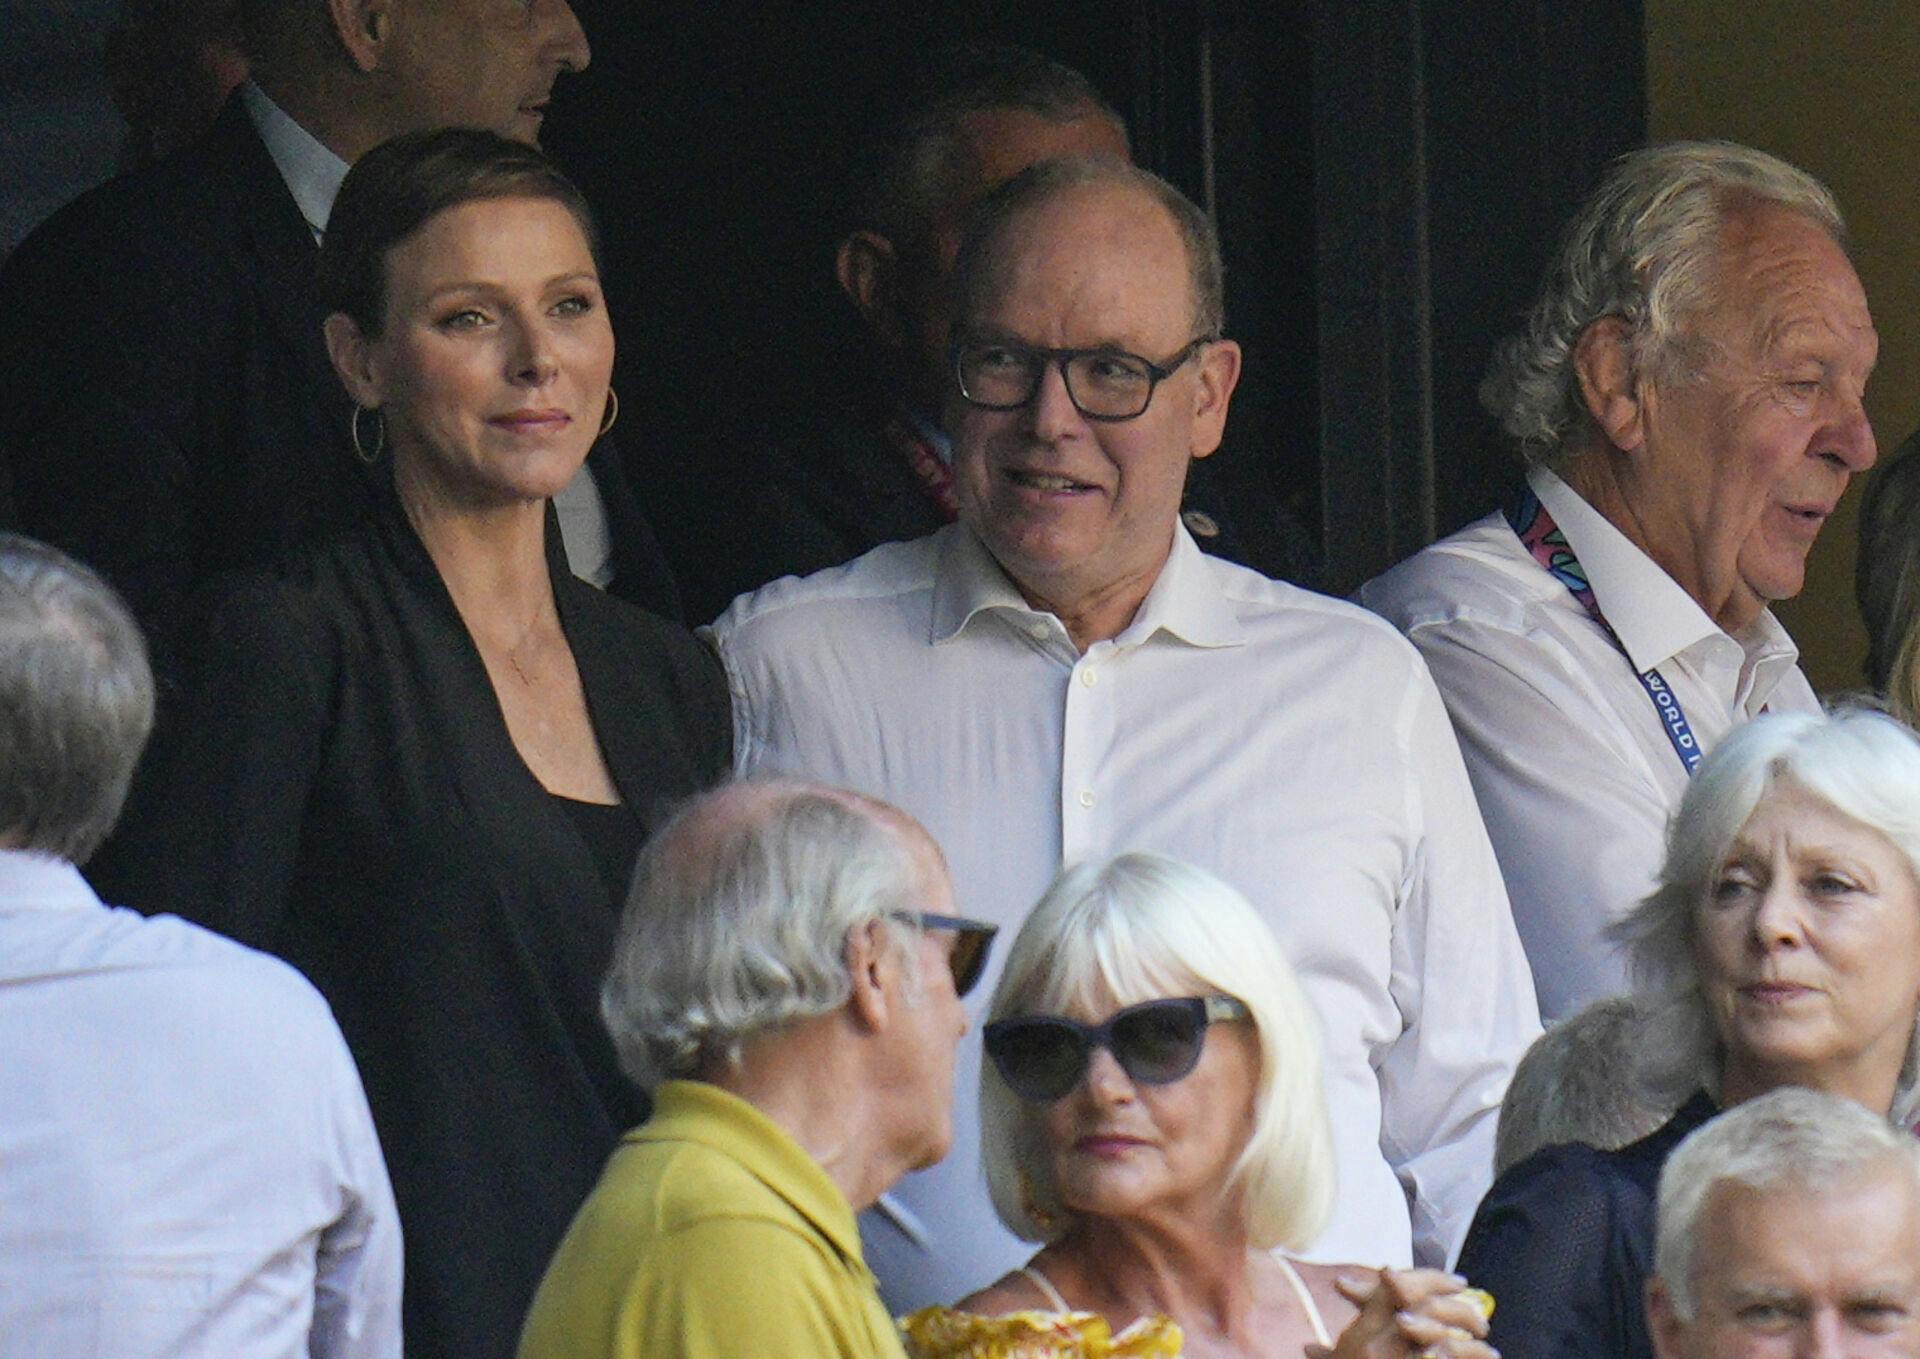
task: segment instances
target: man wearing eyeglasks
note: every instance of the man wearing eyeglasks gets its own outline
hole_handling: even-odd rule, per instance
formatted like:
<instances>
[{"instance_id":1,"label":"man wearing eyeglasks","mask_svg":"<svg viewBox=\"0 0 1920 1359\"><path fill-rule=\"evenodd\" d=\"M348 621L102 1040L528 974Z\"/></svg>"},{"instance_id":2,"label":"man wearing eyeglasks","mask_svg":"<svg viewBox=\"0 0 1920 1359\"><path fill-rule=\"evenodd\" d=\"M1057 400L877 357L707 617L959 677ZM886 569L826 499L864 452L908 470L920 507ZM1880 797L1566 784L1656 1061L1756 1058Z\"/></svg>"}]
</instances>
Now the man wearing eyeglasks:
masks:
<instances>
[{"instance_id":1,"label":"man wearing eyeglasks","mask_svg":"<svg viewBox=\"0 0 1920 1359\"><path fill-rule=\"evenodd\" d=\"M653 1117L623 1140L555 1255L526 1322L519 1359L700 1359L746 1355L804 1359L903 1359L900 1341L864 1261L854 1216L907 1171L939 1161L952 1139L954 1051L968 1024L960 999L981 976L994 927L953 916L951 887L942 854L922 828L894 808L834 788L773 781L732 784L691 803L642 852L601 1002L623 1069L655 1098Z\"/></svg>"},{"instance_id":2,"label":"man wearing eyeglasks","mask_svg":"<svg viewBox=\"0 0 1920 1359\"><path fill-rule=\"evenodd\" d=\"M921 819L949 853L966 913L1016 926L1064 863L1141 847L1183 857L1242 889L1282 939L1324 1021L1328 1094L1339 1160L1340 1204L1313 1257L1378 1264L1445 1263L1486 1186L1497 1104L1515 1059L1538 1028L1533 992L1499 876L1444 710L1419 656L1372 615L1202 555L1178 520L1186 467L1218 446L1241 367L1240 348L1224 337L1221 276L1211 223L1172 186L1130 166L1064 159L1033 168L982 203L957 260L949 420L961 523L806 580L777 583L737 602L712 630L735 692L736 763L797 771L887 798ZM955 1299L1021 1262L1022 1247L993 1219L980 1186L972 1110L962 1106L954 1157L930 1174L910 1178L867 1219L869 1255L896 1310ZM960 1080L971 1091L978 1050L967 1045Z\"/></svg>"}]
</instances>

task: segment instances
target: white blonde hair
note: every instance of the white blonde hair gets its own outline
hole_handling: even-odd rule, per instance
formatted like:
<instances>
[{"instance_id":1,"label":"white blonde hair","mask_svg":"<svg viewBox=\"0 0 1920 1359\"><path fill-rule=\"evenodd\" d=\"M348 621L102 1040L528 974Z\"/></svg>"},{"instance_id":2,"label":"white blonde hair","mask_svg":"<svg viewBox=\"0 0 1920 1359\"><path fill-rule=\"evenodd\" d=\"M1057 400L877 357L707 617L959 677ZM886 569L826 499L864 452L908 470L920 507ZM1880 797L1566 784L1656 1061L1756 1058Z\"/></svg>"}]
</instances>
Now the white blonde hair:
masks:
<instances>
[{"instance_id":1,"label":"white blonde hair","mask_svg":"<svg viewBox=\"0 0 1920 1359\"><path fill-rule=\"evenodd\" d=\"M1797 787L1890 840L1920 881L1920 737L1888 716L1861 708L1842 708L1828 714L1788 713L1764 715L1738 728L1698 767L1670 826L1666 858L1657 889L1607 932L1628 951L1637 996L1644 1014L1636 1075L1651 1102L1677 1105L1698 1088L1718 1094L1725 1049L1713 1022L1696 961L1696 922L1737 836L1767 793L1783 783ZM1892 1116L1909 1123L1920 1114L1920 1039L1910 1040L1893 1102Z\"/></svg>"},{"instance_id":2,"label":"white blonde hair","mask_svg":"<svg viewBox=\"0 0 1920 1359\"><path fill-rule=\"evenodd\" d=\"M1317 1236L1331 1212L1335 1186L1333 1144L1321 1075L1321 1041L1317 1019L1275 937L1243 895L1210 873L1163 855L1138 852L1068 868L1056 879L1017 935L991 1003L988 1021L1109 1002L1123 1006L1153 999L1200 994L1226 994L1248 1006L1261 1054L1252 1132L1229 1180L1228 1191L1242 1196L1249 1240L1257 1248L1303 1248ZM990 1061L983 1063L981 1102L983 1160L996 1213L1012 1232L1031 1242L1057 1238L1071 1217L1052 1183L1036 1106L1014 1096Z\"/></svg>"}]
</instances>

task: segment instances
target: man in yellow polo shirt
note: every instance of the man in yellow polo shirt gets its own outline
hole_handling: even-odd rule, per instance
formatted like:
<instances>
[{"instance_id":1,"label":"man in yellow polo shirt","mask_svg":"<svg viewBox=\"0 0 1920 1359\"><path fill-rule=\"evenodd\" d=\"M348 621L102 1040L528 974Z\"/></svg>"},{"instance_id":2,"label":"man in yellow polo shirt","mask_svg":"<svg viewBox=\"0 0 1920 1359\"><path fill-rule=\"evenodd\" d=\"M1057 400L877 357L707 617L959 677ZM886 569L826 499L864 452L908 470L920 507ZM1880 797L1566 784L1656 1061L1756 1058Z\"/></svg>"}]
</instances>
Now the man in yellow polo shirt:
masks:
<instances>
[{"instance_id":1,"label":"man in yellow polo shirt","mask_svg":"<svg viewBox=\"0 0 1920 1359\"><path fill-rule=\"evenodd\" d=\"M951 1141L953 1052L967 1025L959 997L980 975L993 927L955 918L945 859L925 831L897 809L850 793L790 781L737 782L691 803L643 851L601 1005L626 1072L656 1096L653 1117L625 1138L555 1254L523 1329L519 1359L706 1359L710 1356L778 1356L782 1359L902 1356L901 1343L864 1260L854 1218L905 1173L940 1160Z\"/></svg>"}]
</instances>

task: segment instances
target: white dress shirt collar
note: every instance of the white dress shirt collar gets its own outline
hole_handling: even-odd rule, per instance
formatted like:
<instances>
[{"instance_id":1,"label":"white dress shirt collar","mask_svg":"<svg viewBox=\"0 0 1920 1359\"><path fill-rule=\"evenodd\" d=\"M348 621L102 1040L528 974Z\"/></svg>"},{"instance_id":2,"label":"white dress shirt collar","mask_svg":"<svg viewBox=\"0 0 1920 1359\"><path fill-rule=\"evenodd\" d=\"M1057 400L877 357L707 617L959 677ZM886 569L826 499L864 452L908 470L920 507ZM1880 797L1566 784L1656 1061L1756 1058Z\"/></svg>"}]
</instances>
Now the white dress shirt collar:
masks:
<instances>
[{"instance_id":1,"label":"white dress shirt collar","mask_svg":"<svg viewBox=\"0 0 1920 1359\"><path fill-rule=\"evenodd\" d=\"M248 114L318 243L323 235L336 197L349 168L346 162L317 139L274 102L259 86L250 80L241 85L241 98Z\"/></svg>"},{"instance_id":2,"label":"white dress shirt collar","mask_svg":"<svg viewBox=\"0 0 1920 1359\"><path fill-rule=\"evenodd\" d=\"M12 850L0 850L0 914L39 911L71 910L100 904L78 869L68 862L39 854Z\"/></svg>"},{"instance_id":3,"label":"white dress shirt collar","mask_svg":"<svg viewBox=\"0 0 1920 1359\"><path fill-rule=\"evenodd\" d=\"M1528 472L1528 481L1566 537L1585 574L1607 622L1617 636L1635 670L1645 674L1704 641L1728 636L1680 585L1612 523L1552 471L1537 467ZM1776 658L1797 661L1797 647L1769 610L1763 610L1753 624L1732 639L1740 646L1747 666Z\"/></svg>"},{"instance_id":4,"label":"white dress shirt collar","mask_svg":"<svg viewBox=\"0 0 1920 1359\"><path fill-rule=\"evenodd\" d=\"M1185 526L1175 523L1170 555L1130 624L1112 641L1115 648L1124 649L1143 644L1161 631L1198 648L1240 646L1246 638L1239 617ZM1000 611L1027 627L1040 620L1050 620L1060 642L1070 647L1064 627L1053 615L1029 606L1003 568L969 528L957 524L945 530L936 563L929 643L936 645L953 639L979 615Z\"/></svg>"}]
</instances>

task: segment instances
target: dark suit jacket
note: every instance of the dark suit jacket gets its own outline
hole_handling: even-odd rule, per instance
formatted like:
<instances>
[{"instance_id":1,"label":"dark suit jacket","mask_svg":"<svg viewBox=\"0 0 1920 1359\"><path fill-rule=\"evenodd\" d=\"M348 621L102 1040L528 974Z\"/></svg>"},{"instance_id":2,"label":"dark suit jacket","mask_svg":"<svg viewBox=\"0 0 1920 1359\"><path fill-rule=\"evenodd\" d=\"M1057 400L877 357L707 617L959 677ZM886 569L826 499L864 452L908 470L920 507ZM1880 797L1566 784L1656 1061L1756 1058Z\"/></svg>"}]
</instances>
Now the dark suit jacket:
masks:
<instances>
[{"instance_id":1,"label":"dark suit jacket","mask_svg":"<svg viewBox=\"0 0 1920 1359\"><path fill-rule=\"evenodd\" d=\"M348 437L349 402L326 357L313 272L316 251L310 230L237 97L202 141L151 169L104 184L62 209L19 246L0 273L0 458L9 465L17 526L96 565L119 588L146 629L163 679L176 672L180 609L196 584L223 570L267 564L293 544L317 540L361 521L371 502L376 472L356 458ZM589 459L607 506L620 592L670 617L680 613L669 574L610 448Z\"/></svg>"}]
</instances>

